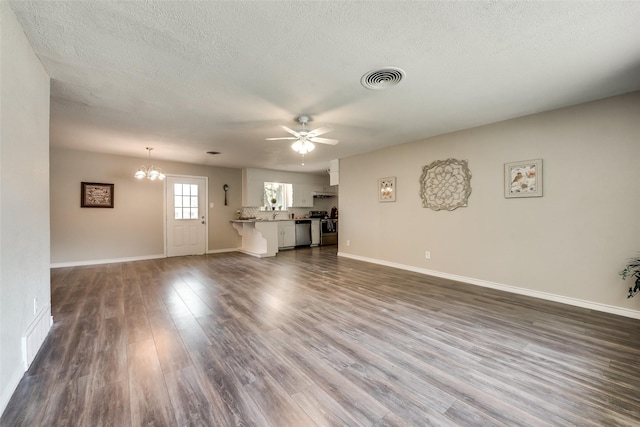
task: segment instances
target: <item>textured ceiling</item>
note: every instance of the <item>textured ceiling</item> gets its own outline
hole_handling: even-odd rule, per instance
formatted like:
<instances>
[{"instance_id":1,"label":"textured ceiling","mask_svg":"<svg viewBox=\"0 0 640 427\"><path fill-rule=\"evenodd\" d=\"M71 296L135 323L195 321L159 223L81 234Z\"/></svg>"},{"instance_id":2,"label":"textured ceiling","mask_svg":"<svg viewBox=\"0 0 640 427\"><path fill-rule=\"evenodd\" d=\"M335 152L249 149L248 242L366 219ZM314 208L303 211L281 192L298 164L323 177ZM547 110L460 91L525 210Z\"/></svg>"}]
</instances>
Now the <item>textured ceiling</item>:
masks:
<instances>
[{"instance_id":1,"label":"textured ceiling","mask_svg":"<svg viewBox=\"0 0 640 427\"><path fill-rule=\"evenodd\" d=\"M512 2L490 1L456 2L374 2L330 1L230 2L11 1L12 7L51 79L51 145L92 151L146 157L145 146L154 146L153 158L232 167L258 167L282 170L316 172L325 170L330 160L470 127L638 90L640 85L640 2ZM288 136L278 125L296 128L295 116L311 114L310 128L329 126L334 131L322 136L341 140L337 146L318 145L301 166L301 157L290 149L290 141L265 141L266 137ZM397 86L380 92L361 87L359 78L368 71L385 66L400 67L407 77ZM221 151L216 157L206 151Z\"/></svg>"}]
</instances>

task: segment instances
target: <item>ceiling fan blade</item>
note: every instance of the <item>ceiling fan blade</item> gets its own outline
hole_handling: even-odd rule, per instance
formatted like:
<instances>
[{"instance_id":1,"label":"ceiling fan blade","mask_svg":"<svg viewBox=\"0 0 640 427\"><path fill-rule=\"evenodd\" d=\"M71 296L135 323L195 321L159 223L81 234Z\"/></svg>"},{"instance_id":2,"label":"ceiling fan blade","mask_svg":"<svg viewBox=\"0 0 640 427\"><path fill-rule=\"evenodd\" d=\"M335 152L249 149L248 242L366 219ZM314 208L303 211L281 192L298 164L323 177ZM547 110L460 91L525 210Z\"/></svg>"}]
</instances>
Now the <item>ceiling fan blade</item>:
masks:
<instances>
[{"instance_id":1,"label":"ceiling fan blade","mask_svg":"<svg viewBox=\"0 0 640 427\"><path fill-rule=\"evenodd\" d=\"M274 138L266 138L266 140L296 140L299 138L295 137L278 137Z\"/></svg>"},{"instance_id":2,"label":"ceiling fan blade","mask_svg":"<svg viewBox=\"0 0 640 427\"><path fill-rule=\"evenodd\" d=\"M312 137L318 136L329 132L333 130L332 128L325 127L321 127L308 132L308 135Z\"/></svg>"},{"instance_id":3,"label":"ceiling fan blade","mask_svg":"<svg viewBox=\"0 0 640 427\"><path fill-rule=\"evenodd\" d=\"M291 129L283 125L280 125L281 129L282 128L289 133L293 135L297 138L301 137L300 136L300 134L298 132Z\"/></svg>"},{"instance_id":4,"label":"ceiling fan blade","mask_svg":"<svg viewBox=\"0 0 640 427\"><path fill-rule=\"evenodd\" d=\"M318 143L333 145L334 145L338 144L339 140L333 139L324 138L312 137L313 138L308 138L311 142Z\"/></svg>"}]
</instances>

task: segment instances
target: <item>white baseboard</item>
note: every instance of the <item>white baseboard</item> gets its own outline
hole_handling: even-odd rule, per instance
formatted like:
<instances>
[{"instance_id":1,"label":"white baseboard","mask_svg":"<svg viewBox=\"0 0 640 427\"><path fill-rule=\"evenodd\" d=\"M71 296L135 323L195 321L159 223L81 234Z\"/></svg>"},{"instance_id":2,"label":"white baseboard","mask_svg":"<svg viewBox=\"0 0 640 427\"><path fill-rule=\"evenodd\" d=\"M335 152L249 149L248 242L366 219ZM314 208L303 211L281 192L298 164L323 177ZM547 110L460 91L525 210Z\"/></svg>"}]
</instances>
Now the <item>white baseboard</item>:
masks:
<instances>
[{"instance_id":1,"label":"white baseboard","mask_svg":"<svg viewBox=\"0 0 640 427\"><path fill-rule=\"evenodd\" d=\"M239 248L235 251L239 252L255 257L261 258L270 257L276 256L276 253L270 254L272 253L258 253L250 251L240 248Z\"/></svg>"},{"instance_id":2,"label":"white baseboard","mask_svg":"<svg viewBox=\"0 0 640 427\"><path fill-rule=\"evenodd\" d=\"M23 376L25 371L23 370L21 366L17 366L13 374L0 395L0 415L2 415L8 404L11 398Z\"/></svg>"},{"instance_id":3,"label":"white baseboard","mask_svg":"<svg viewBox=\"0 0 640 427\"><path fill-rule=\"evenodd\" d=\"M157 259L166 258L165 254L159 254L157 255L153 255L133 257L120 258L96 260L66 262L50 264L50 268L57 268L81 266L105 264L127 262ZM234 252L240 250L237 248L229 248L225 249L208 250L205 254L211 254L229 252Z\"/></svg>"},{"instance_id":4,"label":"white baseboard","mask_svg":"<svg viewBox=\"0 0 640 427\"><path fill-rule=\"evenodd\" d=\"M22 357L24 369L26 372L32 363L45 340L53 324L53 318L51 315L51 306L47 303L37 314L23 334L22 341Z\"/></svg>"},{"instance_id":5,"label":"white baseboard","mask_svg":"<svg viewBox=\"0 0 640 427\"><path fill-rule=\"evenodd\" d=\"M230 252L235 252L239 250L239 248L229 248L225 249L221 249L209 250L208 249L207 254L209 254L223 253Z\"/></svg>"},{"instance_id":6,"label":"white baseboard","mask_svg":"<svg viewBox=\"0 0 640 427\"><path fill-rule=\"evenodd\" d=\"M136 261L166 258L165 254L160 254L156 255L152 255L135 257L120 258L98 260L80 261L67 262L59 263L54 263L50 264L50 268L55 268L70 267L81 266L94 265L116 263Z\"/></svg>"},{"instance_id":7,"label":"white baseboard","mask_svg":"<svg viewBox=\"0 0 640 427\"><path fill-rule=\"evenodd\" d=\"M598 311L636 319L640 319L640 311L628 309L569 297L503 284L436 271L398 263L372 258L355 255L342 252L338 252L338 256L400 269L470 284L533 297Z\"/></svg>"},{"instance_id":8,"label":"white baseboard","mask_svg":"<svg viewBox=\"0 0 640 427\"><path fill-rule=\"evenodd\" d=\"M53 324L53 318L51 315L51 307L48 303L38 313L23 334L22 343L22 365L17 366L13 374L0 395L0 415L3 413L18 385L38 351L42 345Z\"/></svg>"}]
</instances>

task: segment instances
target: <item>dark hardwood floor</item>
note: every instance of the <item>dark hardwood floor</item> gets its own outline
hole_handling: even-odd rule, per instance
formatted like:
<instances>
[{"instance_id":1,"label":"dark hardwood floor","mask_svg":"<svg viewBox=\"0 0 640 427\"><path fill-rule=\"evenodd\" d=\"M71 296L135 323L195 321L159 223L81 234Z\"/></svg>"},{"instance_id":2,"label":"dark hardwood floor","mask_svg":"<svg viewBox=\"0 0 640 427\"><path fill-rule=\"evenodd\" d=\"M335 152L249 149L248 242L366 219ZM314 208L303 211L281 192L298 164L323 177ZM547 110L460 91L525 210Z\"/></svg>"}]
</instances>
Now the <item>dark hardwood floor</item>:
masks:
<instances>
[{"instance_id":1,"label":"dark hardwood floor","mask_svg":"<svg viewBox=\"0 0 640 427\"><path fill-rule=\"evenodd\" d=\"M282 252L275 258L259 259L236 253L177 258L52 270L52 305L55 324L37 358L21 382L0 421L1 426L423 426L623 426L640 425L640 321L587 310L337 257L334 246Z\"/></svg>"}]
</instances>

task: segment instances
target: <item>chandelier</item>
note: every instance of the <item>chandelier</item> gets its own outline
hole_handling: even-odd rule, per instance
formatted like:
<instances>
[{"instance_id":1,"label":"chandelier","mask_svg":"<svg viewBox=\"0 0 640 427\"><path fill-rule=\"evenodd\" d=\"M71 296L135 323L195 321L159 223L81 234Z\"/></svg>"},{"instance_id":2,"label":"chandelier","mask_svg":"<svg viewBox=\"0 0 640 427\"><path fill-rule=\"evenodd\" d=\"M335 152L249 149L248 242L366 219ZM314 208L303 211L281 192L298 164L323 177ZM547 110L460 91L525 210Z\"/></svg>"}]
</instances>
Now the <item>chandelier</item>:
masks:
<instances>
[{"instance_id":1,"label":"chandelier","mask_svg":"<svg viewBox=\"0 0 640 427\"><path fill-rule=\"evenodd\" d=\"M163 180L166 176L160 168L155 168L151 163L150 153L153 148L151 147L145 147L148 152L150 166L146 166L142 165L135 174L134 177L138 179L146 178L152 180Z\"/></svg>"}]
</instances>

